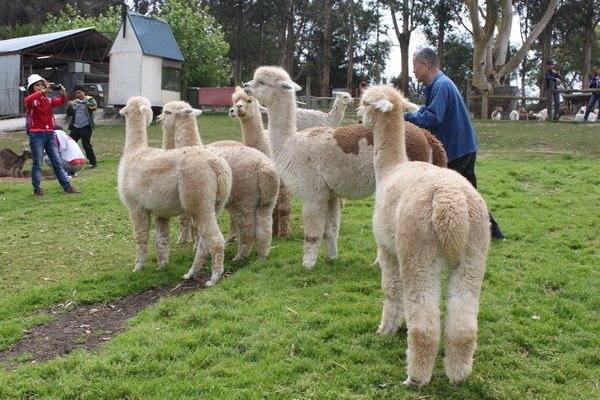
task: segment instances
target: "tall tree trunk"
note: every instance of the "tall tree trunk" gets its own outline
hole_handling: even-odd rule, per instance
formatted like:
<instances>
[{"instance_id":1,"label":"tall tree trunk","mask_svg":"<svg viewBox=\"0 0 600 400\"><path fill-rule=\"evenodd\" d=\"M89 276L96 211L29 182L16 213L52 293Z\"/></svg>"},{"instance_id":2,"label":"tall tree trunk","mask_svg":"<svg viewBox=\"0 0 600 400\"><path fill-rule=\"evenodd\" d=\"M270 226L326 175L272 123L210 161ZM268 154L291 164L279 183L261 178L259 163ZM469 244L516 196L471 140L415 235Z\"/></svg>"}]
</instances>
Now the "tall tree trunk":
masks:
<instances>
[{"instance_id":1,"label":"tall tree trunk","mask_svg":"<svg viewBox=\"0 0 600 400\"><path fill-rule=\"evenodd\" d=\"M290 76L294 76L293 73L293 68L294 64L293 62L295 42L294 27L294 4L293 0L290 0L290 11L288 16L287 27L287 32L285 50L285 60L284 67Z\"/></svg>"},{"instance_id":2,"label":"tall tree trunk","mask_svg":"<svg viewBox=\"0 0 600 400\"><path fill-rule=\"evenodd\" d=\"M331 49L331 4L330 0L324 0L323 19L324 17L323 36L323 57L321 66L320 81L320 96L326 97L329 96L330 77Z\"/></svg>"},{"instance_id":3,"label":"tall tree trunk","mask_svg":"<svg viewBox=\"0 0 600 400\"><path fill-rule=\"evenodd\" d=\"M393 2L388 3L395 32L399 42L401 61L400 84L400 88L403 93L408 93L409 85L409 48L411 32L409 19L410 17L408 0L403 0L402 21L402 32L400 30L396 16L397 10Z\"/></svg>"},{"instance_id":4,"label":"tall tree trunk","mask_svg":"<svg viewBox=\"0 0 600 400\"><path fill-rule=\"evenodd\" d=\"M542 54L541 79L539 87L540 87L540 94L544 93L546 88L544 76L546 68L546 62L551 58L552 46L552 25L550 24L545 28L543 33L540 35L540 39ZM545 100L542 100L542 103L545 103Z\"/></svg>"},{"instance_id":5,"label":"tall tree trunk","mask_svg":"<svg viewBox=\"0 0 600 400\"><path fill-rule=\"evenodd\" d=\"M348 37L348 52L347 50L348 64L347 79L346 88L352 95L354 86L353 81L354 80L353 76L354 60L353 62L354 50L354 0L350 0L349 11Z\"/></svg>"}]
</instances>

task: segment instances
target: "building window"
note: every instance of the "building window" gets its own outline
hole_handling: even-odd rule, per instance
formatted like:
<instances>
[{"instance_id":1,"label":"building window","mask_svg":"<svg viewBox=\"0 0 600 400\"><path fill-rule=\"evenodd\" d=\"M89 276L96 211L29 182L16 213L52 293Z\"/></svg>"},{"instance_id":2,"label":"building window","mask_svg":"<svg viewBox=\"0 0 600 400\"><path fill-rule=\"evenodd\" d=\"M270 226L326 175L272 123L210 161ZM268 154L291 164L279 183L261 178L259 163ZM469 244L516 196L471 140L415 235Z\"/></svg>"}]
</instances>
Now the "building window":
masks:
<instances>
[{"instance_id":1,"label":"building window","mask_svg":"<svg viewBox=\"0 0 600 400\"><path fill-rule=\"evenodd\" d=\"M179 92L180 88L181 70L179 69L168 67L162 67L162 85L161 89L164 90Z\"/></svg>"}]
</instances>

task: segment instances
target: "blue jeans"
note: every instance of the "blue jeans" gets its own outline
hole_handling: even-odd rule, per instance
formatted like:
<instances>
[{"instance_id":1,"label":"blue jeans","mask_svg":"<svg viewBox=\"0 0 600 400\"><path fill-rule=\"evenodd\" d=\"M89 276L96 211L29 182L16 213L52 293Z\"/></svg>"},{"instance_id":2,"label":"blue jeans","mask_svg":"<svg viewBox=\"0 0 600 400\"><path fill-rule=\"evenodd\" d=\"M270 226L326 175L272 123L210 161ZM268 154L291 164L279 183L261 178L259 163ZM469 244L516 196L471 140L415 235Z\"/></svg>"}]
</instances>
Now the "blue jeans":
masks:
<instances>
[{"instance_id":1,"label":"blue jeans","mask_svg":"<svg viewBox=\"0 0 600 400\"><path fill-rule=\"evenodd\" d=\"M44 151L45 151L50 161L55 174L60 184L65 191L71 186L64 170L63 171L61 160L57 150L54 138L54 131L44 131L40 132L27 132L30 139L29 143L32 154L32 169L31 171L32 183L34 190L41 188L41 170L44 158Z\"/></svg>"},{"instance_id":2,"label":"blue jeans","mask_svg":"<svg viewBox=\"0 0 600 400\"><path fill-rule=\"evenodd\" d=\"M586 111L584 117L584 121L587 121L590 113L591 113L596 102L600 100L600 94L597 94L593 93L590 97L590 98L586 106ZM597 121L600 121L599 117Z\"/></svg>"}]
</instances>

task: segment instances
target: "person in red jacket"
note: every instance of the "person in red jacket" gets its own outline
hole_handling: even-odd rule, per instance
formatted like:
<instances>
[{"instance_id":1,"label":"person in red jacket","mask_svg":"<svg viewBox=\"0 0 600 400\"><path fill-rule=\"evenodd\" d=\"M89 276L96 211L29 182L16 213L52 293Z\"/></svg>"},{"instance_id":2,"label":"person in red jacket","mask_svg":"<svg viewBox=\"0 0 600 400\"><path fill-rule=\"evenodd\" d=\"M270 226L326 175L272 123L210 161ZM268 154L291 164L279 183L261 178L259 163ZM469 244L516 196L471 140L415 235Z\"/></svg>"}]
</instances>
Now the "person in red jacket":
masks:
<instances>
[{"instance_id":1,"label":"person in red jacket","mask_svg":"<svg viewBox=\"0 0 600 400\"><path fill-rule=\"evenodd\" d=\"M54 136L54 129L55 125L53 107L60 106L66 102L66 92L64 87L58 84L61 97L48 99L47 95L53 90L52 85L36 73L27 78L27 87L28 95L25 99L26 117L26 130L30 140L29 144L33 158L33 162L31 174L34 192L35 196L44 196L41 186L41 170L45 151L51 163L56 177L66 193L81 193L71 185L62 166L61 160L56 147Z\"/></svg>"}]
</instances>

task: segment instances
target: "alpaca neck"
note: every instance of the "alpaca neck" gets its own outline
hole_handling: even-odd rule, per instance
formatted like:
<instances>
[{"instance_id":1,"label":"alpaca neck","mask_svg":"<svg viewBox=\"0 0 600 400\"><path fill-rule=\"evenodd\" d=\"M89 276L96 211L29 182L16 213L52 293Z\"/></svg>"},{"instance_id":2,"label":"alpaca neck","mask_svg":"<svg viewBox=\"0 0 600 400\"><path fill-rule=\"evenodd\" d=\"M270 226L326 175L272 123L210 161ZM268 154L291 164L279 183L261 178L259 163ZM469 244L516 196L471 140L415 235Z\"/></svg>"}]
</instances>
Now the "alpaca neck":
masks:
<instances>
[{"instance_id":1,"label":"alpaca neck","mask_svg":"<svg viewBox=\"0 0 600 400\"><path fill-rule=\"evenodd\" d=\"M187 146L200 146L203 144L196 124L195 117L191 117L194 118L183 123L175 136L175 144L177 148Z\"/></svg>"},{"instance_id":2,"label":"alpaca neck","mask_svg":"<svg viewBox=\"0 0 600 400\"><path fill-rule=\"evenodd\" d=\"M268 150L269 146L265 137L261 116L259 111L256 111L256 113L253 117L240 119L242 131L242 141L245 145L259 150L263 152Z\"/></svg>"},{"instance_id":3,"label":"alpaca neck","mask_svg":"<svg viewBox=\"0 0 600 400\"><path fill-rule=\"evenodd\" d=\"M132 153L147 147L147 134L145 121L140 120L138 121L132 121L128 118L126 121L126 138L125 142L124 153Z\"/></svg>"},{"instance_id":4,"label":"alpaca neck","mask_svg":"<svg viewBox=\"0 0 600 400\"><path fill-rule=\"evenodd\" d=\"M288 138L296 133L296 106L294 93L282 93L280 97L275 97L268 107L268 114L269 126L268 124L270 147L273 152L273 156L282 151L284 143Z\"/></svg>"},{"instance_id":5,"label":"alpaca neck","mask_svg":"<svg viewBox=\"0 0 600 400\"><path fill-rule=\"evenodd\" d=\"M405 134L405 128L403 116L402 112L393 111L397 115L386 115L386 118L378 118L373 125L374 143L374 167L377 181L384 176L390 171L402 163L408 162L408 158L406 153Z\"/></svg>"}]
</instances>

